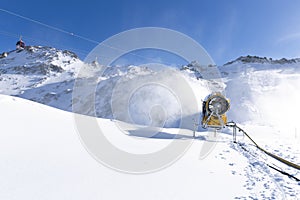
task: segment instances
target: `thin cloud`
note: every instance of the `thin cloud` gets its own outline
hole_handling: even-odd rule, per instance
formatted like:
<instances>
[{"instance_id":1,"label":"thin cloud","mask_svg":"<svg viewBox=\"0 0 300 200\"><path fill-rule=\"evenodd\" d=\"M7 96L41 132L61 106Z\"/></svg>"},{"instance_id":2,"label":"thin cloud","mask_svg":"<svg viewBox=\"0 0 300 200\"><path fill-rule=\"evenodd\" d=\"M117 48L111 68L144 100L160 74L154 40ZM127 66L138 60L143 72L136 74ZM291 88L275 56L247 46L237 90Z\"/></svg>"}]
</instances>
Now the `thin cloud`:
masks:
<instances>
[{"instance_id":1,"label":"thin cloud","mask_svg":"<svg viewBox=\"0 0 300 200\"><path fill-rule=\"evenodd\" d=\"M232 9L229 16L227 16L224 20L222 24L219 28L218 33L218 39L217 44L218 46L216 50L214 55L216 59L221 59L227 51L229 51L232 46L234 42L234 34L236 29L238 25L238 16L236 10Z\"/></svg>"},{"instance_id":2,"label":"thin cloud","mask_svg":"<svg viewBox=\"0 0 300 200\"><path fill-rule=\"evenodd\" d=\"M299 40L300 38L300 32L297 33L289 34L288 34L278 39L276 43L277 45L282 43L291 42L289 41Z\"/></svg>"}]
</instances>

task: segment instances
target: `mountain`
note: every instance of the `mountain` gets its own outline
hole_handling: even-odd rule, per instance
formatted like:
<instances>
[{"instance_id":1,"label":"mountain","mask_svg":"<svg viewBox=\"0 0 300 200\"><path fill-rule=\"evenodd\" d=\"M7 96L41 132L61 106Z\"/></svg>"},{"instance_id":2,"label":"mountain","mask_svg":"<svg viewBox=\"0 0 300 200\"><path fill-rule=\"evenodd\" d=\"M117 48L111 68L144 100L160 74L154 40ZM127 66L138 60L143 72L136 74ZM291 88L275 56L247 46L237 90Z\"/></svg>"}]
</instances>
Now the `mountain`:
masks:
<instances>
[{"instance_id":1,"label":"mountain","mask_svg":"<svg viewBox=\"0 0 300 200\"><path fill-rule=\"evenodd\" d=\"M28 99L64 110L71 110L71 96L74 79L79 68L82 63L74 53L67 51L58 50L50 47L30 46L21 51L16 50L8 53L7 57L0 59L0 79L1 77L0 86L1 94L13 95Z\"/></svg>"},{"instance_id":2,"label":"mountain","mask_svg":"<svg viewBox=\"0 0 300 200\"><path fill-rule=\"evenodd\" d=\"M245 56L241 56L235 60L228 62L225 64L223 65L230 65L239 62L244 64L249 63L256 63L265 64L263 63L272 64L287 64L298 63L300 62L300 58L290 59L282 58L277 60L275 59L264 57L254 56L249 55Z\"/></svg>"},{"instance_id":3,"label":"mountain","mask_svg":"<svg viewBox=\"0 0 300 200\"><path fill-rule=\"evenodd\" d=\"M196 61L180 68L172 68L162 65L120 66L102 66L96 62L90 63L84 63L72 52L49 47L29 46L21 51L10 51L6 57L0 59L0 93L17 96L67 111L75 112L91 116L112 119L117 119L122 121L144 125L153 125L169 127L178 127L180 117L186 117L190 120L197 117L201 110L201 101L213 91L223 91L230 100L232 109L228 112L229 118L241 123L251 122L266 124L287 124L291 125L296 124L296 113L300 112L295 99L299 99L297 91L299 87L298 77L300 73L299 59L284 59L276 60L255 56L243 56L220 67L213 66L207 67L200 66ZM268 115L271 109L279 113L288 112L290 117L279 117L275 119L273 115ZM192 108L190 102L183 102L180 96L190 96L190 101L194 101L197 106ZM75 84L77 80L77 85L82 84L82 88L77 95L75 89L79 90ZM87 89L89 84L94 84L95 88ZM90 77L95 77L95 83L90 82Z\"/></svg>"},{"instance_id":4,"label":"mountain","mask_svg":"<svg viewBox=\"0 0 300 200\"><path fill-rule=\"evenodd\" d=\"M190 102L186 102L182 106L177 97L173 90L177 90L177 93L182 93L178 87L172 87L180 83L181 89L193 98L195 102L199 102L207 96L210 92L206 87L207 81L199 79L199 74L196 70L192 69L192 65L182 69L170 69L165 66L154 65L138 66L101 66L97 62L91 63L84 63L72 52L59 50L49 47L29 46L21 51L13 51L8 53L7 57L0 59L0 93L4 94L17 96L57 108L67 111L73 111L77 113L104 118L117 119L127 122L145 125L153 124L162 125L166 127L178 127L181 122L177 120L181 117L193 118L200 110L200 105L192 108ZM73 92L74 88L79 89L75 85L76 81L84 86L76 97L76 92ZM95 77L95 88L87 91L90 79ZM130 102L130 108L124 107L124 102ZM196 97L192 94L195 92L199 94L199 91L203 91ZM160 103L163 103L162 107L156 106ZM130 109L125 113L124 109ZM149 101L144 101L144 99L149 99ZM95 95L95 104L93 101ZM189 84L193 85L192 89Z\"/></svg>"},{"instance_id":5,"label":"mountain","mask_svg":"<svg viewBox=\"0 0 300 200\"><path fill-rule=\"evenodd\" d=\"M240 123L252 122L266 124L296 124L296 113L300 112L295 99L299 98L297 91L299 85L298 81L299 69L299 59L284 59L276 60L255 56L243 56L220 67L213 66L207 67L200 66L196 61L180 68L172 68L162 65L120 66L102 66L96 62L90 63L84 63L73 52L60 50L51 47L27 46L23 51L9 51L7 57L0 58L0 93L17 96L67 111L104 118L113 119L144 125L153 125L169 127L179 127L180 118L185 117L189 119L197 118L201 110L201 101L213 91L223 91L230 100L232 109L228 112L229 118ZM280 113L285 111L289 112L289 117L279 117L275 120L273 115L266 116L271 110L276 110ZM182 102L179 96L190 96L190 101L195 101L196 107L192 108L190 102ZM91 77L95 77L95 88L87 89ZM76 97L75 89L79 90L74 84L83 84ZM179 89L179 85L186 88Z\"/></svg>"},{"instance_id":6,"label":"mountain","mask_svg":"<svg viewBox=\"0 0 300 200\"><path fill-rule=\"evenodd\" d=\"M258 199L296 199L300 196L299 182L268 167L273 166L300 179L300 172L268 156L256 148L241 132L237 133L238 144L232 142L231 130L227 128L218 133L198 128L193 139L193 120L197 119L201 113L201 101L213 91L222 91L230 100L230 109L227 114L228 118L238 123L261 147L283 158L299 165L300 157L298 122L299 105L300 71L298 59L275 61L266 58L252 57L242 57L223 66L202 66L195 61L179 68L172 68L163 65L117 66L102 66L96 62L84 63L73 52L59 50L49 47L32 46L20 51L10 51L6 57L0 58L0 94L1 123L0 134L0 199L98 199ZM119 172L113 167L109 168L107 163L99 162L84 142L84 138L92 133L93 127L88 127L90 121L96 121L108 140L119 150L134 156L150 155L174 144L189 142L189 147L173 162L154 172L137 175ZM125 159L108 150L101 142L107 140L92 140L92 146L101 150L109 158L113 157L119 164ZM136 163L125 160L129 166L143 165L145 168L158 161L163 162L169 157L157 156L152 163L142 159ZM77 115L85 123L82 133L74 121ZM176 152L178 145L166 154L171 155ZM153 134L152 126L161 128ZM74 111L83 115L79 115L64 111ZM184 126L177 128L182 120Z\"/></svg>"}]
</instances>

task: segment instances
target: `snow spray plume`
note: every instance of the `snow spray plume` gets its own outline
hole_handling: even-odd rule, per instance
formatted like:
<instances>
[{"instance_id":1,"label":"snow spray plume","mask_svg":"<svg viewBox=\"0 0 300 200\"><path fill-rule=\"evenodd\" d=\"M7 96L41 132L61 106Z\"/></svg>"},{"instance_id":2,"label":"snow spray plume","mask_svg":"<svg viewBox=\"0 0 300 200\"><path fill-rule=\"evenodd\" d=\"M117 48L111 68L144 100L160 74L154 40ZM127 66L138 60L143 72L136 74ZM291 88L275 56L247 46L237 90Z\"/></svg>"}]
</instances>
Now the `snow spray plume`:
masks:
<instances>
[{"instance_id":1,"label":"snow spray plume","mask_svg":"<svg viewBox=\"0 0 300 200\"><path fill-rule=\"evenodd\" d=\"M162 133L164 127L178 127L178 133L171 139L169 144L154 152L147 153L133 152L129 152L114 144L108 137L112 134L110 129L105 128L105 124L98 124L97 119L75 114L74 118L79 135L83 144L90 154L98 161L106 166L121 172L137 174L148 173L154 172L167 167L183 156L193 142L193 118L198 120L201 106L201 102L197 102L195 95L191 87L187 81L179 71L160 64L155 64L161 69L167 71L168 77L164 77L158 73L156 75L150 74L138 77L132 81L130 77L124 77L119 79L114 86L111 97L111 109L116 128L127 134L142 137L154 137ZM181 33L169 29L150 27L129 30L115 35L104 41L92 50L85 60L86 63L94 62L97 57L101 65L97 64L97 73L91 73L94 69L83 67L80 71L73 90L73 109L74 113L85 113L92 110L95 116L101 111L97 110L95 102L99 80L107 68L109 66L120 57L133 51L143 49L156 49L166 51L179 56L189 62L195 61L194 66L202 75L204 79L215 79L220 78L220 74L213 61L201 45L189 37ZM207 155L215 145L210 142L201 150L201 154ZM215 81L213 85L208 85L210 91L220 90ZM138 124L143 125L133 128L132 124ZM94 74L89 76L86 74Z\"/></svg>"}]
</instances>

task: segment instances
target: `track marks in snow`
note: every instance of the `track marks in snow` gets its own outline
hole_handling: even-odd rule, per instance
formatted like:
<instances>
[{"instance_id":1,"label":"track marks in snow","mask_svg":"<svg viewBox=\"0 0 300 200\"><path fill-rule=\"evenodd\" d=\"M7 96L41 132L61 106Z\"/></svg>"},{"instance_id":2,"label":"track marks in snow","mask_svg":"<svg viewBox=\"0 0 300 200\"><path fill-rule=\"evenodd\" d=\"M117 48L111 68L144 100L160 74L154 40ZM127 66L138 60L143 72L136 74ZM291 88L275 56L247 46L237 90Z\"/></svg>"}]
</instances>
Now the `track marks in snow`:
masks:
<instances>
[{"instance_id":1,"label":"track marks in snow","mask_svg":"<svg viewBox=\"0 0 300 200\"><path fill-rule=\"evenodd\" d=\"M250 145L243 145L246 149L250 149L247 153L243 148L236 144L231 144L231 148L235 150L248 160L249 165L245 167L242 173L247 179L243 186L249 191L251 196L243 197L238 197L235 199L286 199L285 191L282 187L278 182L281 179L274 177L274 176L264 161L264 156L259 154L261 153L257 151Z\"/></svg>"}]
</instances>

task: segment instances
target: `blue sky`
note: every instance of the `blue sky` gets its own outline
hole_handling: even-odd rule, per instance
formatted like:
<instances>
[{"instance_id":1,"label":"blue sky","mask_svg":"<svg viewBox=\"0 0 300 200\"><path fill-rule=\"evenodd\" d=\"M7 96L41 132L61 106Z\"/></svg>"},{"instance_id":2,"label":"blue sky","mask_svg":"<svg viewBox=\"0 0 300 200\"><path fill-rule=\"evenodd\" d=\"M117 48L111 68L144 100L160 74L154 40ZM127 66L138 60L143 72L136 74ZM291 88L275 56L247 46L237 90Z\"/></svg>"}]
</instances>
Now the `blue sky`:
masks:
<instances>
[{"instance_id":1,"label":"blue sky","mask_svg":"<svg viewBox=\"0 0 300 200\"><path fill-rule=\"evenodd\" d=\"M183 33L191 37L202 45L217 64L221 65L242 55L254 55L278 58L286 57L287 58L300 57L300 1L294 0L287 1L273 0L228 0L224 1L210 0L205 1L197 0L176 1L166 0L130 0L126 1L116 0L98 0L73 1L53 0L49 1L33 0L19 1L11 0L1 2L0 9L4 9L66 31L100 42L118 33L129 29L141 27L162 27L172 29ZM20 18L0 10L0 52L13 50L19 35L23 35L26 45L43 45L72 50L83 58L98 44L80 39L68 34L48 28L39 24Z\"/></svg>"}]
</instances>

